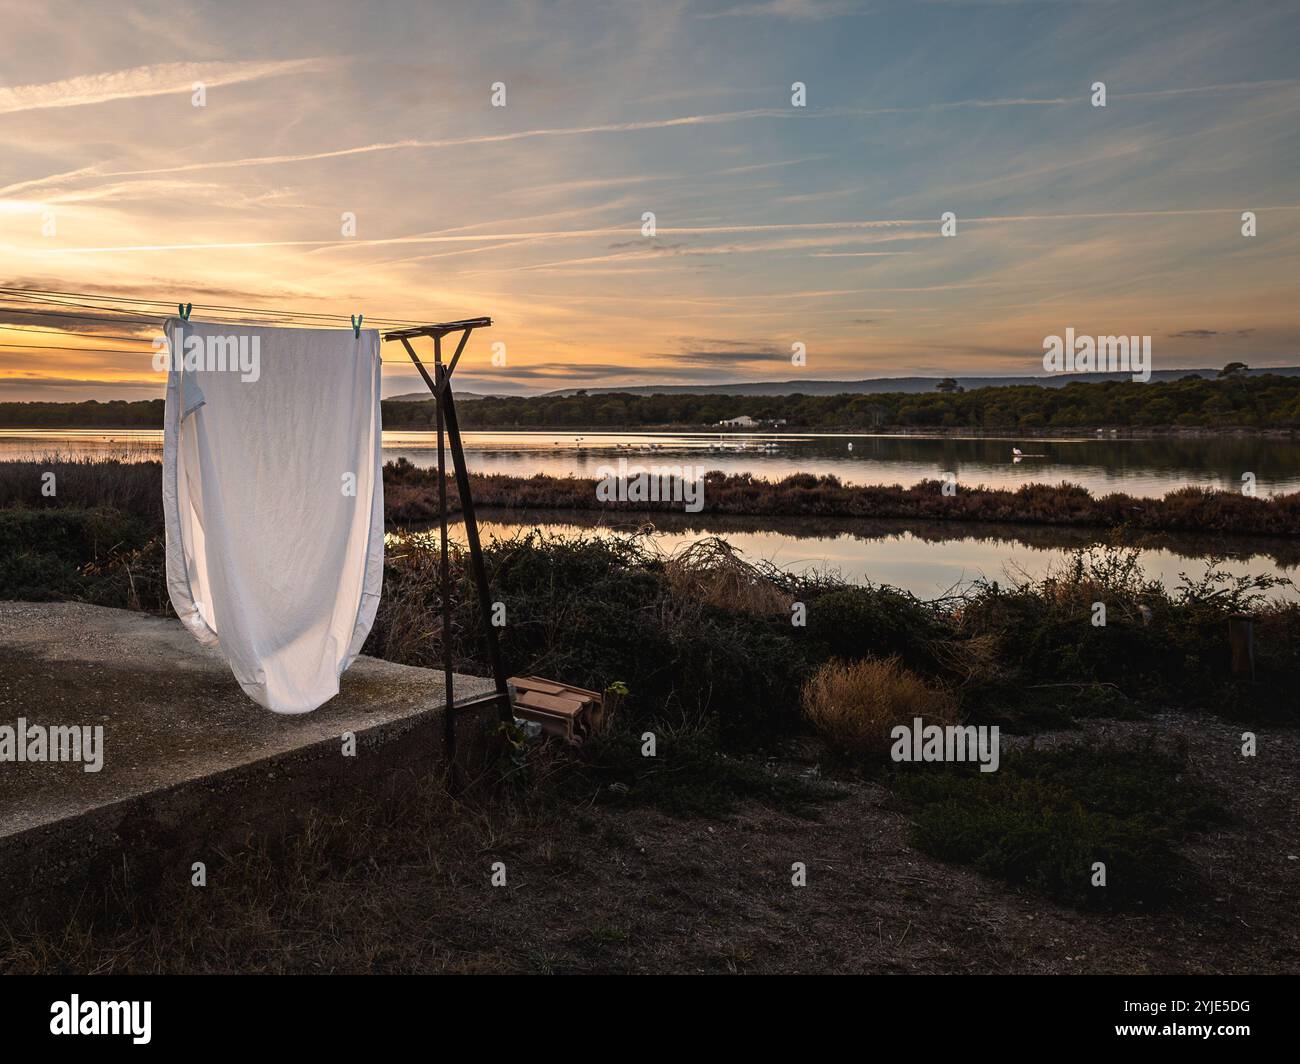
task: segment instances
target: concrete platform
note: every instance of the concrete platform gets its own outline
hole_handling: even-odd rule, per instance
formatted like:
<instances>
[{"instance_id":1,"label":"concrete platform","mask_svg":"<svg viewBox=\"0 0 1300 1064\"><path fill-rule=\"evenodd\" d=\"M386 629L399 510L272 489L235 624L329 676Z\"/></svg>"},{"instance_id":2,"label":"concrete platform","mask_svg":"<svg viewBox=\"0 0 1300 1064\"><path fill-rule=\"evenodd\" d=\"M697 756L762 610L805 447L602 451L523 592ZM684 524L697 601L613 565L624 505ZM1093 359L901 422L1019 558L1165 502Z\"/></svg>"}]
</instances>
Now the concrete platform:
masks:
<instances>
[{"instance_id":1,"label":"concrete platform","mask_svg":"<svg viewBox=\"0 0 1300 1064\"><path fill-rule=\"evenodd\" d=\"M35 896L53 884L82 879L126 858L152 876L177 861L203 860L202 847L273 829L315 802L344 799L363 784L444 768L442 673L361 656L342 677L340 695L311 714L288 717L271 713L245 696L218 652L200 647L176 620L82 604L0 602L0 727L16 728L19 717L40 728L103 725L102 770L88 773L81 762L0 762L0 902ZM457 713L457 741L469 747L492 726L493 709ZM456 675L453 686L457 699L491 691L488 679ZM356 735L356 756L344 756L342 736L349 731Z\"/></svg>"}]
</instances>

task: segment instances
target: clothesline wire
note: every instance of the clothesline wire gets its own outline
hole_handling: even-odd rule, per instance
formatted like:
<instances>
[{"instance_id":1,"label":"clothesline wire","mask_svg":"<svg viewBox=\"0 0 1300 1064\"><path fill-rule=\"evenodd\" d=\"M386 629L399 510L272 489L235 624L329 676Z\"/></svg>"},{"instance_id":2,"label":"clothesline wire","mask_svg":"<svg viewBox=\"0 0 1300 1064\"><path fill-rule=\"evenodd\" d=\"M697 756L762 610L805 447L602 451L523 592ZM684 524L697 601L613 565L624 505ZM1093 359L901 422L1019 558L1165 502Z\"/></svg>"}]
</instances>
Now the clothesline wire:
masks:
<instances>
[{"instance_id":1,"label":"clothesline wire","mask_svg":"<svg viewBox=\"0 0 1300 1064\"><path fill-rule=\"evenodd\" d=\"M118 309L103 303L130 304L136 307L169 307L177 305L165 300L155 300L90 293L0 286L0 295L10 299L78 307L88 309L113 311ZM279 319L309 319L325 321L350 322L352 315L288 310L273 308L260 308L221 304L195 304L194 309L223 313L249 313ZM424 321L370 316L368 320L377 324L416 327L429 323ZM99 300L96 304L77 303L70 300Z\"/></svg>"},{"instance_id":2,"label":"clothesline wire","mask_svg":"<svg viewBox=\"0 0 1300 1064\"><path fill-rule=\"evenodd\" d=\"M0 312L44 317L48 316L102 322L147 325L157 327L161 325L162 317L143 319L126 316L132 313L148 313L148 308L117 309L112 307L50 300L26 300L19 306L0 306ZM269 317L265 316L260 321L254 321L245 316L234 318L223 311L218 316L205 313L203 320L220 324L270 324L276 322L287 322L308 327L337 328L333 323L298 320L284 316ZM81 308L103 312L112 316L70 313L45 307L58 307ZM384 324L382 318L378 324Z\"/></svg>"},{"instance_id":3,"label":"clothesline wire","mask_svg":"<svg viewBox=\"0 0 1300 1064\"><path fill-rule=\"evenodd\" d=\"M23 309L0 306L0 317L10 314L31 315L44 318L50 316L78 321L90 321L114 324L138 324L156 327L160 324L157 320L99 316L41 309ZM19 333L23 335L33 332L98 339L111 339L129 343L153 344L155 336L126 336L93 332L77 333L62 329L47 329L35 326L0 325L0 331ZM137 354L125 348L112 349L83 347L70 344L56 345L0 343L0 349L29 350L44 350L68 352ZM218 324L241 324L237 322L218 322Z\"/></svg>"},{"instance_id":4,"label":"clothesline wire","mask_svg":"<svg viewBox=\"0 0 1300 1064\"><path fill-rule=\"evenodd\" d=\"M160 318L132 318L132 314L149 313L151 308L169 308L175 305L167 301L81 292L0 286L0 318L11 315L82 322L160 327ZM192 308L203 312L204 321L215 324L246 325L289 325L309 328L334 329L353 322L351 315L195 303ZM92 332L78 333L65 329L20 325L0 324L0 330L20 333L39 332L100 339L110 339L128 343L153 343L154 337L113 335ZM0 349L122 354L137 353L125 348L89 348L72 345L0 343ZM369 324L391 327L417 327L428 322L406 319L370 317ZM231 316L244 314L257 315L259 320ZM73 312L78 310L98 312L91 314Z\"/></svg>"},{"instance_id":5,"label":"clothesline wire","mask_svg":"<svg viewBox=\"0 0 1300 1064\"><path fill-rule=\"evenodd\" d=\"M0 305L0 317L8 315L18 315L115 324L133 324L160 328L161 320L157 318L142 319L123 316L126 312L119 312L107 307L93 308L109 312L112 316L76 313L41 308L33 309L32 303L20 308ZM217 324L248 325L270 325L276 322L268 320L253 322L246 318L234 319L217 319L204 314L205 321ZM293 324L324 329L332 327L319 323L294 322L288 319L278 319ZM151 340L147 337L134 337L133 340ZM54 304L61 306L76 304ZM15 325L6 328L16 329Z\"/></svg>"},{"instance_id":6,"label":"clothesline wire","mask_svg":"<svg viewBox=\"0 0 1300 1064\"><path fill-rule=\"evenodd\" d=\"M62 312L58 311L15 308L0 306L0 315L12 314L34 316L45 318L50 317L86 321L93 321L114 324L136 324L156 326L160 323L156 320L136 319L121 317L109 317Z\"/></svg>"},{"instance_id":7,"label":"clothesline wire","mask_svg":"<svg viewBox=\"0 0 1300 1064\"><path fill-rule=\"evenodd\" d=\"M89 338L104 340L115 340L140 343L152 343L152 338L140 336L130 336L99 333L71 334L65 329L23 325L24 326L0 325L0 331L8 331L17 332L25 335L33 333L45 333L59 335L83 335Z\"/></svg>"},{"instance_id":8,"label":"clothesline wire","mask_svg":"<svg viewBox=\"0 0 1300 1064\"><path fill-rule=\"evenodd\" d=\"M71 352L125 354L135 355L139 352L118 348L111 349L99 348L71 347L63 345L4 344L0 344L0 349L11 350L46 350L59 351L67 353Z\"/></svg>"},{"instance_id":9,"label":"clothesline wire","mask_svg":"<svg viewBox=\"0 0 1300 1064\"><path fill-rule=\"evenodd\" d=\"M41 309L34 309L0 306L0 314L12 314L80 320L105 322L115 324L136 324L157 326L159 321L150 319L137 319L122 317L107 317Z\"/></svg>"}]
</instances>

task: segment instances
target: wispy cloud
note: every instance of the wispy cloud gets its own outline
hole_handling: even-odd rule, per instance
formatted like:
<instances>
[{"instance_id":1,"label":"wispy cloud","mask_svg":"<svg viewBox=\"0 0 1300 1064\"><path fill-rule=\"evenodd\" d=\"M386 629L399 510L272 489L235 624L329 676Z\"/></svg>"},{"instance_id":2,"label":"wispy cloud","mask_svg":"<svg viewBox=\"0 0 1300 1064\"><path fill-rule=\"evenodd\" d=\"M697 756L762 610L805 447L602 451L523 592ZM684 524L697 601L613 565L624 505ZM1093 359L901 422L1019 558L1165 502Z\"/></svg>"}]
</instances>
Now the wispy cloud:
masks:
<instances>
[{"instance_id":1,"label":"wispy cloud","mask_svg":"<svg viewBox=\"0 0 1300 1064\"><path fill-rule=\"evenodd\" d=\"M304 58L288 60L231 62L166 63L69 78L53 82L0 88L0 114L55 108L78 107L120 100L157 96L172 93L191 93L196 82L212 87L325 70L337 65L337 61L321 58Z\"/></svg>"},{"instance_id":2,"label":"wispy cloud","mask_svg":"<svg viewBox=\"0 0 1300 1064\"><path fill-rule=\"evenodd\" d=\"M861 5L840 0L766 0L764 2L735 5L719 11L701 13L699 17L705 19L744 17L766 17L799 21L818 21L850 15L870 14Z\"/></svg>"},{"instance_id":3,"label":"wispy cloud","mask_svg":"<svg viewBox=\"0 0 1300 1064\"><path fill-rule=\"evenodd\" d=\"M43 253L56 256L214 250L244 250L281 247L335 247L344 249L382 246L527 240L533 242L566 241L627 235L637 230L631 225L567 230L530 230L502 233L436 233L372 239L282 240L54 247ZM798 231L845 231L892 230L904 227L937 227L937 219L857 219L702 226L661 226L656 230L662 236L746 235ZM1042 222L1076 222L1093 220L1187 217L1238 214L1238 206L1177 209L1044 213L1012 215L977 215L963 220L964 225L983 225ZM1258 211L1279 212L1300 212L1300 204L1260 204ZM676 250L683 254L691 250L710 254L740 250L732 246ZM658 244L658 252L647 242L647 254L657 254L672 247ZM774 245L766 250L780 250L788 245Z\"/></svg>"},{"instance_id":4,"label":"wispy cloud","mask_svg":"<svg viewBox=\"0 0 1300 1064\"><path fill-rule=\"evenodd\" d=\"M46 180L54 182L92 178L138 177L298 164L390 152L440 150L474 146L506 144L530 139L629 133L745 122L767 119L782 122L839 119L859 119L916 113L1014 108L1086 106L1086 98L1081 94L1072 96L976 98L886 107L832 107L817 109L763 108L633 121L553 127L435 139L403 139L309 152L253 156L178 164L172 166L117 170L89 167L52 176ZM1240 82L1113 94L1114 100L1260 91L1300 84L1300 79L1278 79L1264 82ZM0 195L41 187L43 181L35 178L0 189ZM51 102L39 106L71 106ZM0 90L0 103L4 93L20 90Z\"/></svg>"}]
</instances>

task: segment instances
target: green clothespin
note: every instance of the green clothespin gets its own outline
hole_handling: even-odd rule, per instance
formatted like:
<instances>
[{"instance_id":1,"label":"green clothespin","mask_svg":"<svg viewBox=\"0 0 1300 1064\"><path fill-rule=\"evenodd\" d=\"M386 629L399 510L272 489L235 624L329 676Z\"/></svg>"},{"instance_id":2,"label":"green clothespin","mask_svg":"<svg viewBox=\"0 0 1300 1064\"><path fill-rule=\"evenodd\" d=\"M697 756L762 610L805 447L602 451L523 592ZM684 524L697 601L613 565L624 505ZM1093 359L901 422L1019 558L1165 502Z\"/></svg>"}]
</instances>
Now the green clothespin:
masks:
<instances>
[{"instance_id":1,"label":"green clothespin","mask_svg":"<svg viewBox=\"0 0 1300 1064\"><path fill-rule=\"evenodd\" d=\"M361 326L365 315L358 315L350 316L355 336L359 338Z\"/></svg>"},{"instance_id":2,"label":"green clothespin","mask_svg":"<svg viewBox=\"0 0 1300 1064\"><path fill-rule=\"evenodd\" d=\"M193 305L191 302L187 304L178 304L178 311L182 320L187 321L189 320Z\"/></svg>"}]
</instances>

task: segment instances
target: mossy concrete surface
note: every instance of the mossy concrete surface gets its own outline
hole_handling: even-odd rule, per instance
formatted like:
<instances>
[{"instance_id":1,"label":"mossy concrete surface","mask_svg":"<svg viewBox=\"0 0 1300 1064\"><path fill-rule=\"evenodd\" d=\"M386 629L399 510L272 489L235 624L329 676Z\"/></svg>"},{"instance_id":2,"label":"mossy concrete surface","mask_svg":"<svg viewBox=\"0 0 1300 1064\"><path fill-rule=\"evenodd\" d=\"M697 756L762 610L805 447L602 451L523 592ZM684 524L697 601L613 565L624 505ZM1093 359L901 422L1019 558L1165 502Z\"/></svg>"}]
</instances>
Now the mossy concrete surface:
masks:
<instances>
[{"instance_id":1,"label":"mossy concrete surface","mask_svg":"<svg viewBox=\"0 0 1300 1064\"><path fill-rule=\"evenodd\" d=\"M317 802L344 808L356 789L446 767L443 733L444 674L361 656L342 677L339 695L312 713L281 717L245 696L218 651L202 647L173 619L76 603L0 602L0 728L17 729L19 717L38 729L102 726L102 769L88 773L83 762L0 760L0 902L32 899L54 884L83 880L112 863L133 865L145 876L177 874L204 858L206 849L275 829ZM457 736L467 747L492 724L494 709L457 713ZM490 680L456 675L453 688L457 699L488 692ZM355 756L345 756L344 735L355 735Z\"/></svg>"}]
</instances>

